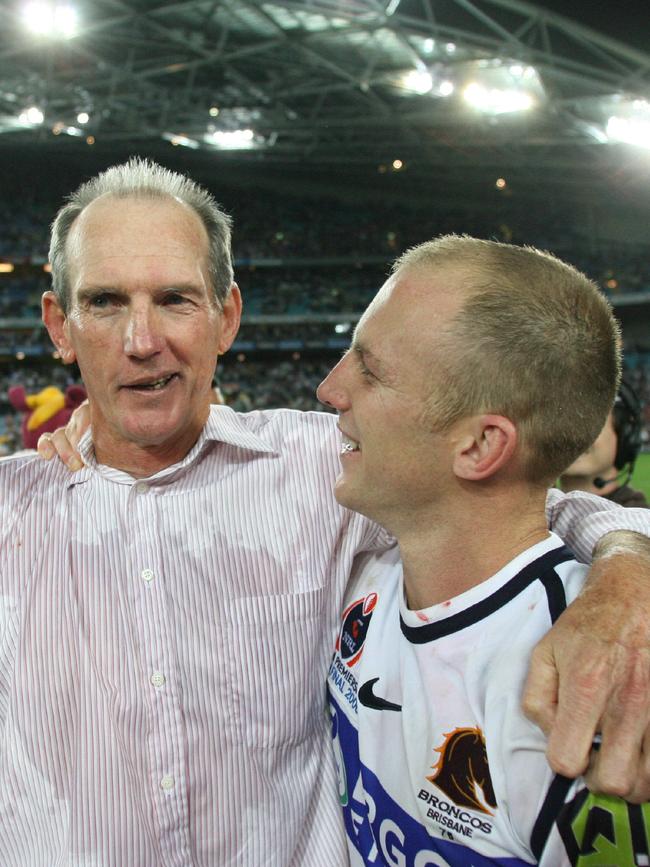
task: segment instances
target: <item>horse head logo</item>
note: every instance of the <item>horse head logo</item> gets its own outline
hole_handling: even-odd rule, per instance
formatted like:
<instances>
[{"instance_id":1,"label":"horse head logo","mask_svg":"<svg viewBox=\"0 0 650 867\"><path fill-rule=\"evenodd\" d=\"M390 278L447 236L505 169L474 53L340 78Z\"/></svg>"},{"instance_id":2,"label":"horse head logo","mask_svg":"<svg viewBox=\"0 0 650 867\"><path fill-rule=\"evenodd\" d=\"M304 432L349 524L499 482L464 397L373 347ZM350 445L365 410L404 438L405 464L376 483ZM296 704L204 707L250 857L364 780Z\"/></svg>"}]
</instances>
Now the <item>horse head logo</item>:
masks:
<instances>
[{"instance_id":1,"label":"horse head logo","mask_svg":"<svg viewBox=\"0 0 650 867\"><path fill-rule=\"evenodd\" d=\"M445 735L444 744L435 750L441 755L434 768L435 773L425 778L444 792L447 797L457 805L492 815L491 811L486 804L493 808L497 806L489 770L484 735L479 727L457 728Z\"/></svg>"}]
</instances>

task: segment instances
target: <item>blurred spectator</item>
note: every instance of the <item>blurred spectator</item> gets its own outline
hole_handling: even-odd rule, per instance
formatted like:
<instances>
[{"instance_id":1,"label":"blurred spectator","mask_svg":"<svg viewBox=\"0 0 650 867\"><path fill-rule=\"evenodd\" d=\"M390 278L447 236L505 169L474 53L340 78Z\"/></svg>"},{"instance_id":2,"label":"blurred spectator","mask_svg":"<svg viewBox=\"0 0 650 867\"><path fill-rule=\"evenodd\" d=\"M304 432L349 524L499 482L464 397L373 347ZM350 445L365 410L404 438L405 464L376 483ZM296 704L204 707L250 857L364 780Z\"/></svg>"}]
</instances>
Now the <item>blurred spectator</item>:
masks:
<instances>
[{"instance_id":1,"label":"blurred spectator","mask_svg":"<svg viewBox=\"0 0 650 867\"><path fill-rule=\"evenodd\" d=\"M630 487L628 483L632 475L635 462L641 447L642 409L636 394L629 384L622 381L613 407L601 432L590 448L575 461L571 465L560 478L560 486L564 491L581 490L600 495L621 505L630 507L649 506L643 493Z\"/></svg>"}]
</instances>

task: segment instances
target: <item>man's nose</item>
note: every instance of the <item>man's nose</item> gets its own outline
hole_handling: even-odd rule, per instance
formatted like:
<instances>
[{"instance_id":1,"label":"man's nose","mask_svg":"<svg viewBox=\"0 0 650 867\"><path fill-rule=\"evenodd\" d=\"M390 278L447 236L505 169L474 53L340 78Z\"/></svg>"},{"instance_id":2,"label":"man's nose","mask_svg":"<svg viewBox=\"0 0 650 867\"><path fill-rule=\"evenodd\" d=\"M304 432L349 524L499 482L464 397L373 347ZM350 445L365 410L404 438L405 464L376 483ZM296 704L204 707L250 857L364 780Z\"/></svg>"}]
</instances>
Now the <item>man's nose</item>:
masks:
<instances>
[{"instance_id":1,"label":"man's nose","mask_svg":"<svg viewBox=\"0 0 650 867\"><path fill-rule=\"evenodd\" d=\"M138 358L147 358L160 352L164 344L164 340L157 312L150 307L130 310L124 337L124 350L126 354Z\"/></svg>"},{"instance_id":2,"label":"man's nose","mask_svg":"<svg viewBox=\"0 0 650 867\"><path fill-rule=\"evenodd\" d=\"M324 404L332 407L340 412L344 411L347 407L348 401L345 389L342 387L340 373L338 364L320 384L317 389L317 397L320 402Z\"/></svg>"}]
</instances>

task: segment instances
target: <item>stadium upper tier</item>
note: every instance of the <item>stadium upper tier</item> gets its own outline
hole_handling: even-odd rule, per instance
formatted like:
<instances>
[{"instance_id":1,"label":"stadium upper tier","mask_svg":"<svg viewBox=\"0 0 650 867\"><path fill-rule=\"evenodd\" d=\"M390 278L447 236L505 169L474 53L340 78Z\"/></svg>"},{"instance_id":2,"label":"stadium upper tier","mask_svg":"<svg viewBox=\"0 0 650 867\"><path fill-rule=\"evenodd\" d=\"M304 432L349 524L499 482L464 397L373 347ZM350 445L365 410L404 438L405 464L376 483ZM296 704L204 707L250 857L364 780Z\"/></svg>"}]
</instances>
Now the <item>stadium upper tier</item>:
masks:
<instances>
[{"instance_id":1,"label":"stadium upper tier","mask_svg":"<svg viewBox=\"0 0 650 867\"><path fill-rule=\"evenodd\" d=\"M552 220L547 213L511 200L497 199L493 208L448 210L415 203L372 201L349 203L334 199L265 194L261 196L246 190L224 187L213 192L234 220L234 254L238 279L245 294L248 315L327 313L361 310L370 294L381 284L393 259L410 246L444 233L455 232L537 246L555 252L586 272L613 296L650 290L650 250L621 243L602 243L569 213L554 211ZM33 315L47 279L42 270L47 260L49 225L61 201L57 198L29 202L0 201L0 316Z\"/></svg>"}]
</instances>

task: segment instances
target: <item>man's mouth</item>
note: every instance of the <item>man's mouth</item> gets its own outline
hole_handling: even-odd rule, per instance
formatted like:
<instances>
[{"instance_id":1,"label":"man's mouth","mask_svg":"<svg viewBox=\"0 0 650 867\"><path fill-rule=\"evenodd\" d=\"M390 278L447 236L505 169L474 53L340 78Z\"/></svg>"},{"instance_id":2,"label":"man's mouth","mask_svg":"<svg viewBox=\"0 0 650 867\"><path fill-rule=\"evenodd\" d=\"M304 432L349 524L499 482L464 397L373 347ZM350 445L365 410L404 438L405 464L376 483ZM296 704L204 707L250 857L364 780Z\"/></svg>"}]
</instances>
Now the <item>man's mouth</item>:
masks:
<instances>
[{"instance_id":1,"label":"man's mouth","mask_svg":"<svg viewBox=\"0 0 650 867\"><path fill-rule=\"evenodd\" d=\"M354 440L350 437L346 435L343 435L341 449L341 454L347 454L359 451L361 450L360 443Z\"/></svg>"},{"instance_id":2,"label":"man's mouth","mask_svg":"<svg viewBox=\"0 0 650 867\"><path fill-rule=\"evenodd\" d=\"M179 375L173 372L172 374L155 379L143 380L123 386L125 388L132 390L159 391L163 389L173 380Z\"/></svg>"}]
</instances>

